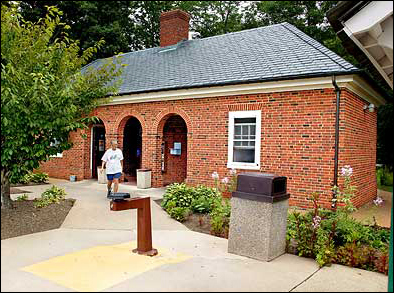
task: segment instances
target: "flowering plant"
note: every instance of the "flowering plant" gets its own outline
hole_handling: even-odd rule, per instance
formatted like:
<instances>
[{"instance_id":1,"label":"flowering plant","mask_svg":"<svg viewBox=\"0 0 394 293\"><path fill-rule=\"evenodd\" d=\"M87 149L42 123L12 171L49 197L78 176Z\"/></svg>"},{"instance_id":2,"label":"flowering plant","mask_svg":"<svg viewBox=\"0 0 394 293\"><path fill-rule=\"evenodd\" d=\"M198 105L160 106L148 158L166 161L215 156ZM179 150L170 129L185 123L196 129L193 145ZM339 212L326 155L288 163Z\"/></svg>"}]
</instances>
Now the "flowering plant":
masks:
<instances>
[{"instance_id":1,"label":"flowering plant","mask_svg":"<svg viewBox=\"0 0 394 293\"><path fill-rule=\"evenodd\" d=\"M221 192L232 192L236 189L237 179L237 173L235 169L231 169L230 172L230 179L229 177L225 177L220 180L220 176L219 175L216 171L211 174L211 177L214 179L217 190Z\"/></svg>"},{"instance_id":2,"label":"flowering plant","mask_svg":"<svg viewBox=\"0 0 394 293\"><path fill-rule=\"evenodd\" d=\"M347 215L356 210L351 201L351 199L354 195L356 188L355 186L351 185L351 177L353 173L353 169L348 165L347 165L342 168L341 169L341 176L344 177L344 187L342 191L338 186L333 186L333 190L336 195L336 197L332 199L333 205L334 206L336 206L337 202L342 203L343 203L343 206L338 211L343 212Z\"/></svg>"}]
</instances>

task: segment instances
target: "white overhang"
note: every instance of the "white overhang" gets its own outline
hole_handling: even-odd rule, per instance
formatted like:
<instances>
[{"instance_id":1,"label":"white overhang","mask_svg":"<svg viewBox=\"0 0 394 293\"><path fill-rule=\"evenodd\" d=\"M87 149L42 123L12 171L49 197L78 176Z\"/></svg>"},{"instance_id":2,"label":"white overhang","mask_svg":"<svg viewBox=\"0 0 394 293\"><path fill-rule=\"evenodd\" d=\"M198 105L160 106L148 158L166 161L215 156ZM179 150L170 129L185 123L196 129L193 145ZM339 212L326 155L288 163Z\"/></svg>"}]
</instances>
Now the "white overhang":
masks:
<instances>
[{"instance_id":1,"label":"white overhang","mask_svg":"<svg viewBox=\"0 0 394 293\"><path fill-rule=\"evenodd\" d=\"M174 90L122 95L111 97L111 101L104 105L111 105L133 103L164 101L175 100L199 98L217 97L224 96L269 93L292 91L312 90L330 88L334 89L331 75L325 77L321 77L300 79L277 81L221 86L197 88ZM336 82L339 87L346 88L353 92L366 101L374 104L378 106L386 103L384 98L369 85L364 79L357 75L353 74L349 75L336 76Z\"/></svg>"},{"instance_id":2,"label":"white overhang","mask_svg":"<svg viewBox=\"0 0 394 293\"><path fill-rule=\"evenodd\" d=\"M392 89L393 87L393 1L372 1L349 19L343 22L342 23L345 32L370 60Z\"/></svg>"}]
</instances>

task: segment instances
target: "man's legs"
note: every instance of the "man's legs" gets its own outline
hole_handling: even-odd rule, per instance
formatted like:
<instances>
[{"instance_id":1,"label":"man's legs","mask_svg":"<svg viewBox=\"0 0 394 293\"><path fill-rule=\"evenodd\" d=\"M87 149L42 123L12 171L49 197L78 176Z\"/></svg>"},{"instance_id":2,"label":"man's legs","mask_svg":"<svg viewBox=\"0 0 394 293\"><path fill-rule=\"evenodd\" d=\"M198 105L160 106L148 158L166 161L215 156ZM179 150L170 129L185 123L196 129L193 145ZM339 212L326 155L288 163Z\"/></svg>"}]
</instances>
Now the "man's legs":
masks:
<instances>
[{"instance_id":1,"label":"man's legs","mask_svg":"<svg viewBox=\"0 0 394 293\"><path fill-rule=\"evenodd\" d=\"M108 189L107 196L109 196L110 195L112 187L111 188L112 184L112 180L107 180L107 191Z\"/></svg>"},{"instance_id":2,"label":"man's legs","mask_svg":"<svg viewBox=\"0 0 394 293\"><path fill-rule=\"evenodd\" d=\"M113 182L114 180L114 192L116 193L118 190L119 183L119 179L118 178L114 178Z\"/></svg>"}]
</instances>

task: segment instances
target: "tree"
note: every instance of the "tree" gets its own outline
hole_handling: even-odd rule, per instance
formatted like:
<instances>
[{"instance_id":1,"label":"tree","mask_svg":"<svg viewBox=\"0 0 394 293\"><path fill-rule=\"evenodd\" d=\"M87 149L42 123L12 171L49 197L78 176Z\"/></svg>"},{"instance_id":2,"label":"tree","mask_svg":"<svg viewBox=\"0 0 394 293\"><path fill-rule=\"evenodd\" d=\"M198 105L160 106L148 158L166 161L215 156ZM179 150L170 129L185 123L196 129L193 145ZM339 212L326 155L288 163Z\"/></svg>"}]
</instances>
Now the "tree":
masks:
<instances>
[{"instance_id":1,"label":"tree","mask_svg":"<svg viewBox=\"0 0 394 293\"><path fill-rule=\"evenodd\" d=\"M391 100L390 102L385 105L379 107L378 110L377 145L377 161L378 163L387 165L392 172L393 168L394 158L392 148L391 134L393 133L393 104Z\"/></svg>"},{"instance_id":2,"label":"tree","mask_svg":"<svg viewBox=\"0 0 394 293\"><path fill-rule=\"evenodd\" d=\"M89 116L91 112L96 106L105 101L104 97L110 93L115 94L119 82L114 80L122 73L118 58L112 58L94 69L88 68L81 69L102 45L103 40L79 54L80 50L78 42L71 39L64 32L53 40L53 34L58 26L63 26L63 30L70 28L59 21L61 13L54 7L48 9L46 17L35 23L25 21L18 12L17 7L9 7L2 5L1 18L1 152L1 191L2 207L12 207L12 202L10 198L10 181L16 181L30 171L39 167L39 162L48 160L50 156L67 149L73 145L68 140L70 132L86 128L88 123L95 119Z\"/></svg>"},{"instance_id":3,"label":"tree","mask_svg":"<svg viewBox=\"0 0 394 293\"><path fill-rule=\"evenodd\" d=\"M133 14L133 3L138 1L45 1L20 1L21 14L25 20L36 22L40 18L44 17L47 11L46 6L56 6L62 13L60 20L65 23L72 26L68 32L71 38L80 40L80 49L85 50L90 47L94 46L97 40L104 39L105 45L97 52L92 55L96 58L110 57L121 52L127 52L132 50L133 29L134 25L133 21L129 16ZM58 27L55 31L54 36L58 35L63 31L63 27Z\"/></svg>"},{"instance_id":4,"label":"tree","mask_svg":"<svg viewBox=\"0 0 394 293\"><path fill-rule=\"evenodd\" d=\"M134 50L138 50L160 46L160 14L163 12L178 8L181 1L129 1L132 2L130 19L134 22L133 23L131 41L131 48Z\"/></svg>"},{"instance_id":5,"label":"tree","mask_svg":"<svg viewBox=\"0 0 394 293\"><path fill-rule=\"evenodd\" d=\"M242 12L241 14L242 7L241 3L246 1L180 1L179 6L182 9L188 12L191 16L191 30L195 32L197 38L203 38L237 31L242 30Z\"/></svg>"}]
</instances>

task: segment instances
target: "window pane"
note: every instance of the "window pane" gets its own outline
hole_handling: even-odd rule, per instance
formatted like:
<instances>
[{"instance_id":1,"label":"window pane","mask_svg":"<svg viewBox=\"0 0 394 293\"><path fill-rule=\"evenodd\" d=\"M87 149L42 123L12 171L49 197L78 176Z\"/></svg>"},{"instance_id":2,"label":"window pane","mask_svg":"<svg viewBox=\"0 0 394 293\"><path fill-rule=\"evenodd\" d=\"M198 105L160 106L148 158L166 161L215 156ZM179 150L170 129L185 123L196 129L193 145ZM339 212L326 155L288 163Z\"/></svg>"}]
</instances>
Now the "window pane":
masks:
<instances>
[{"instance_id":1,"label":"window pane","mask_svg":"<svg viewBox=\"0 0 394 293\"><path fill-rule=\"evenodd\" d=\"M248 128L248 126L242 126L242 133L243 135L247 135L249 133Z\"/></svg>"},{"instance_id":2,"label":"window pane","mask_svg":"<svg viewBox=\"0 0 394 293\"><path fill-rule=\"evenodd\" d=\"M255 135L256 133L256 129L255 125L251 125L250 128L250 133L251 135Z\"/></svg>"},{"instance_id":3,"label":"window pane","mask_svg":"<svg viewBox=\"0 0 394 293\"><path fill-rule=\"evenodd\" d=\"M243 138L241 139L248 140L249 138L249 136L245 135L241 137Z\"/></svg>"},{"instance_id":4,"label":"window pane","mask_svg":"<svg viewBox=\"0 0 394 293\"><path fill-rule=\"evenodd\" d=\"M242 146L248 146L248 141L242 141Z\"/></svg>"},{"instance_id":5,"label":"window pane","mask_svg":"<svg viewBox=\"0 0 394 293\"><path fill-rule=\"evenodd\" d=\"M240 149L234 148L233 161L233 162L248 163L256 163L254 162L255 158L255 150L253 149Z\"/></svg>"},{"instance_id":6,"label":"window pane","mask_svg":"<svg viewBox=\"0 0 394 293\"><path fill-rule=\"evenodd\" d=\"M237 140L243 138L239 135L235 135L234 138L235 139Z\"/></svg>"},{"instance_id":7,"label":"window pane","mask_svg":"<svg viewBox=\"0 0 394 293\"><path fill-rule=\"evenodd\" d=\"M237 126L236 124L235 129L235 135L240 135L241 133L241 126Z\"/></svg>"},{"instance_id":8,"label":"window pane","mask_svg":"<svg viewBox=\"0 0 394 293\"><path fill-rule=\"evenodd\" d=\"M234 141L234 146L241 146L241 141Z\"/></svg>"},{"instance_id":9,"label":"window pane","mask_svg":"<svg viewBox=\"0 0 394 293\"><path fill-rule=\"evenodd\" d=\"M234 120L235 124L244 123L256 123L256 118L235 118Z\"/></svg>"},{"instance_id":10,"label":"window pane","mask_svg":"<svg viewBox=\"0 0 394 293\"><path fill-rule=\"evenodd\" d=\"M250 145L253 146L255 146L255 141L250 141Z\"/></svg>"}]
</instances>

